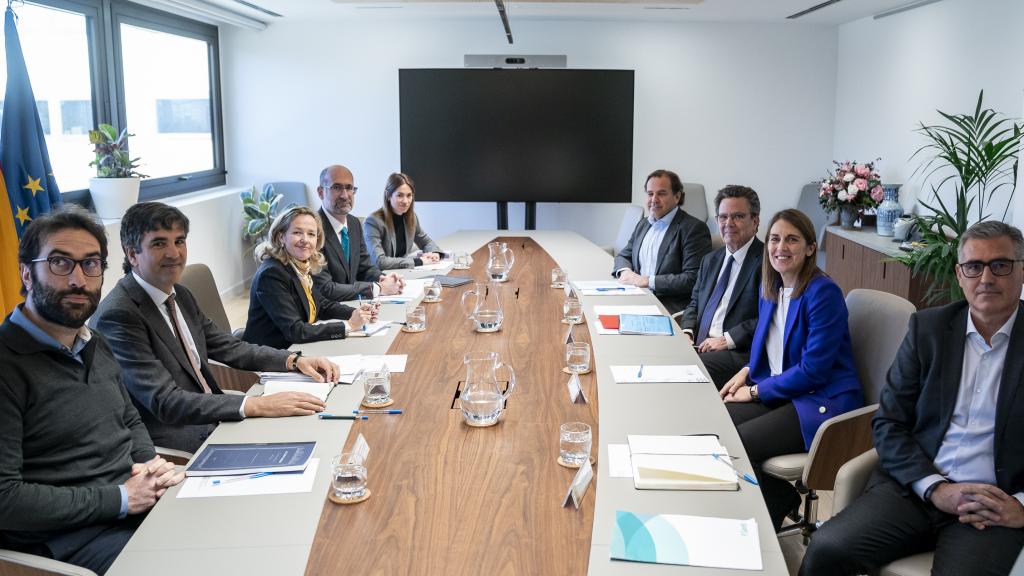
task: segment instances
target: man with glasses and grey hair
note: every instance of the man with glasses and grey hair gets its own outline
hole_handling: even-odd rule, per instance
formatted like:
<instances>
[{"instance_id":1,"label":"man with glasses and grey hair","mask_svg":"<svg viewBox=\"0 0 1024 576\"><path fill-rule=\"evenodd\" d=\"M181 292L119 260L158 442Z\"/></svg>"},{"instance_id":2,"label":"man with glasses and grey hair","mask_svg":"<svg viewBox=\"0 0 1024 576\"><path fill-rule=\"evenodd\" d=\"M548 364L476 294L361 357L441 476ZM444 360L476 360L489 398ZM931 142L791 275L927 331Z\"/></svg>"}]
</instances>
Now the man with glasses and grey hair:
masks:
<instances>
[{"instance_id":1,"label":"man with glasses and grey hair","mask_svg":"<svg viewBox=\"0 0 1024 576\"><path fill-rule=\"evenodd\" d=\"M801 575L865 573L908 554L934 549L933 574L1008 575L1024 544L1024 312L1020 298L1024 276L1024 239L1019 229L998 221L985 221L971 227L961 236L955 274L967 300L918 312L911 317L907 335L890 370L873 423L875 444L880 461L863 495L814 533L800 571Z\"/></svg>"},{"instance_id":2,"label":"man with glasses and grey hair","mask_svg":"<svg viewBox=\"0 0 1024 576\"><path fill-rule=\"evenodd\" d=\"M362 227L358 218L351 214L358 189L354 184L353 173L342 165L333 165L323 169L320 175L317 193L322 205L319 214L325 233L325 242L322 251L328 264L314 278L316 285L323 295L335 301L348 301L385 295L400 294L405 282L395 273L385 275L371 264L369 253L363 239Z\"/></svg>"}]
</instances>

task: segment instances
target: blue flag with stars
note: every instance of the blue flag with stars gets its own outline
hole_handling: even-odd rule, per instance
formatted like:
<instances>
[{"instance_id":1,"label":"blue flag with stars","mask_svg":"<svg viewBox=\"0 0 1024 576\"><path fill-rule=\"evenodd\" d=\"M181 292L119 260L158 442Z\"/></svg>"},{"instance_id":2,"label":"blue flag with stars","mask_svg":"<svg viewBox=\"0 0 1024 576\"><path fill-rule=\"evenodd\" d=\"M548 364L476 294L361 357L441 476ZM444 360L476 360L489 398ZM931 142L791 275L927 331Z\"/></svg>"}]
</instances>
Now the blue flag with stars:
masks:
<instances>
[{"instance_id":1,"label":"blue flag with stars","mask_svg":"<svg viewBox=\"0 0 1024 576\"><path fill-rule=\"evenodd\" d=\"M0 307L6 315L19 300L20 280L18 275L17 256L18 240L31 220L61 204L61 197L50 165L44 136L17 31L14 12L8 6L5 16L5 46L7 69L6 95L3 104L3 116L0 128Z\"/></svg>"}]
</instances>

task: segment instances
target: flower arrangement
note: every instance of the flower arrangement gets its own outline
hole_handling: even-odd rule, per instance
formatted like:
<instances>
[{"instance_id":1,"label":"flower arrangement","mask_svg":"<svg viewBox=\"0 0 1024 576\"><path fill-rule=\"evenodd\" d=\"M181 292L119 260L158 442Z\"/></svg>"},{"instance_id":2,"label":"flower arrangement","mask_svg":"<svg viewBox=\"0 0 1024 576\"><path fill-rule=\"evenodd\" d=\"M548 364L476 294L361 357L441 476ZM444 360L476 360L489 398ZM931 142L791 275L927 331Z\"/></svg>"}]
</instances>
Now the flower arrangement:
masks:
<instances>
[{"instance_id":1,"label":"flower arrangement","mask_svg":"<svg viewBox=\"0 0 1024 576\"><path fill-rule=\"evenodd\" d=\"M855 162L843 162L833 161L836 170L820 183L819 203L826 212L830 213L836 211L845 206L861 208L874 208L884 199L884 192L879 174L875 169L874 162L859 163Z\"/></svg>"}]
</instances>

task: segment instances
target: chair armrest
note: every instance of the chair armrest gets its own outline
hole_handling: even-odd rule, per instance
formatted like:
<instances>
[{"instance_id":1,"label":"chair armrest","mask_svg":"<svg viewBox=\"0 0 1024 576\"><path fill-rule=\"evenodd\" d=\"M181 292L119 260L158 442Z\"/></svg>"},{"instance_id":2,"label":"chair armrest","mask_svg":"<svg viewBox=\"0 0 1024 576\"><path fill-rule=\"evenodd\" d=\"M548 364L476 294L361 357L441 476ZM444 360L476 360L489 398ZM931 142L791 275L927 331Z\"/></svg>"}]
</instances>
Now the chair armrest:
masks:
<instances>
[{"instance_id":1,"label":"chair armrest","mask_svg":"<svg viewBox=\"0 0 1024 576\"><path fill-rule=\"evenodd\" d=\"M195 454L189 452L157 446L155 448L156 454L164 459L177 465L187 465L194 455Z\"/></svg>"},{"instance_id":2,"label":"chair armrest","mask_svg":"<svg viewBox=\"0 0 1024 576\"><path fill-rule=\"evenodd\" d=\"M96 576L95 572L88 569L45 557L0 548L0 574L12 576L38 576L47 575L82 576Z\"/></svg>"},{"instance_id":3,"label":"chair armrest","mask_svg":"<svg viewBox=\"0 0 1024 576\"><path fill-rule=\"evenodd\" d=\"M873 447L871 421L879 405L874 404L836 416L824 422L817 431L809 451L808 463L805 467L802 481L807 488L815 490L833 490L836 474L843 464Z\"/></svg>"},{"instance_id":4,"label":"chair armrest","mask_svg":"<svg viewBox=\"0 0 1024 576\"><path fill-rule=\"evenodd\" d=\"M222 391L234 390L244 394L254 384L259 382L259 375L254 372L236 369L211 361L208 365L211 372Z\"/></svg>"},{"instance_id":5,"label":"chair armrest","mask_svg":"<svg viewBox=\"0 0 1024 576\"><path fill-rule=\"evenodd\" d=\"M862 494L870 475L878 465L879 457L875 450L871 449L849 461L840 468L836 476L833 500L833 516L846 507Z\"/></svg>"}]
</instances>

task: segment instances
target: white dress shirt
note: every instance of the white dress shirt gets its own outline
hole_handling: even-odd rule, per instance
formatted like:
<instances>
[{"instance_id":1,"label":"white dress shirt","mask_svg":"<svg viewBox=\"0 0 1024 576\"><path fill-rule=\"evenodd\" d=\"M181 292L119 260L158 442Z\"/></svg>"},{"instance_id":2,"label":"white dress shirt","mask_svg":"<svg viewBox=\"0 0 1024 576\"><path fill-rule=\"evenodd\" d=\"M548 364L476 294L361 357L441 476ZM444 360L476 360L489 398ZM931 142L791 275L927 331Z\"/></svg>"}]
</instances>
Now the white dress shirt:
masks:
<instances>
[{"instance_id":1,"label":"white dress shirt","mask_svg":"<svg viewBox=\"0 0 1024 576\"><path fill-rule=\"evenodd\" d=\"M669 226L679 210L678 205L658 220L652 215L647 216L651 226L642 241L638 252L639 257L640 269L637 273L648 277L648 286L652 291L656 289L655 280L655 275L658 268L658 257L661 245L664 239Z\"/></svg>"},{"instance_id":2,"label":"white dress shirt","mask_svg":"<svg viewBox=\"0 0 1024 576\"><path fill-rule=\"evenodd\" d=\"M726 255L719 270L716 285L724 280L728 282L726 289L712 318L708 333L708 337L715 338L724 336L728 345L728 349L736 349L735 344L731 336L724 329L724 322L729 303L742 266L746 256L754 239L753 235L750 240L734 252L730 253L726 246ZM726 265L730 256L734 259L728 280L722 277Z\"/></svg>"},{"instance_id":3,"label":"white dress shirt","mask_svg":"<svg viewBox=\"0 0 1024 576\"><path fill-rule=\"evenodd\" d=\"M766 353L769 364L771 376L775 376L783 372L783 355L785 339L785 327L792 296L793 288L781 287L780 292L780 302L776 307L766 339Z\"/></svg>"},{"instance_id":4,"label":"white dress shirt","mask_svg":"<svg viewBox=\"0 0 1024 576\"><path fill-rule=\"evenodd\" d=\"M933 484L946 478L954 482L970 482L996 485L994 453L994 431L999 391L1010 338L1016 317L1015 312L992 337L990 346L976 329L970 311L968 313L963 364L956 402L949 426L933 462L943 475L931 475L913 483L912 488L919 497ZM1024 491L1013 495L1024 505Z\"/></svg>"}]
</instances>

